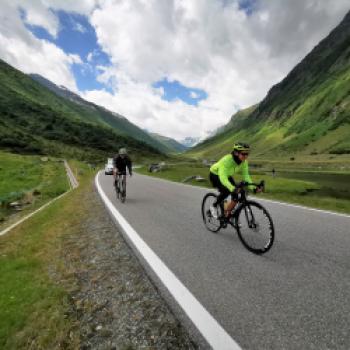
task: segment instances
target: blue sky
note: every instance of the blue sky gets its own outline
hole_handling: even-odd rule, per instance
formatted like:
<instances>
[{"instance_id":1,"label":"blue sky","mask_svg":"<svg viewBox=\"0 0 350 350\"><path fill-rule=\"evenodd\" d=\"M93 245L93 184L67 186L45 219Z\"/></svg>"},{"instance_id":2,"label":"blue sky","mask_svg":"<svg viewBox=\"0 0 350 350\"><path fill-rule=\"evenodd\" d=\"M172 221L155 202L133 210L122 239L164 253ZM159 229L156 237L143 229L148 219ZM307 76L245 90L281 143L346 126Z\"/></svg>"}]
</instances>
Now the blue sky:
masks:
<instances>
[{"instance_id":1,"label":"blue sky","mask_svg":"<svg viewBox=\"0 0 350 350\"><path fill-rule=\"evenodd\" d=\"M164 79L153 84L154 88L160 88L160 87L164 89L164 95L161 97L165 100L169 101L173 101L179 99L190 105L194 105L197 106L199 101L207 98L207 94L204 90L192 88L189 88L183 85L179 82L175 80L176 81L169 81L165 77Z\"/></svg>"},{"instance_id":2,"label":"blue sky","mask_svg":"<svg viewBox=\"0 0 350 350\"><path fill-rule=\"evenodd\" d=\"M80 91L105 89L112 92L110 87L97 81L96 77L98 72L96 66L109 66L111 63L108 55L102 51L101 47L98 45L95 31L89 22L86 16L81 15L74 13L69 13L62 11L55 12L59 21L59 31L56 38L49 34L43 27L32 25L25 23L25 14L22 10L22 18L27 29L31 31L38 39L43 39L51 42L60 48L67 54L77 54L85 64L73 64L72 69L76 82L77 86ZM90 53L90 61L87 60Z\"/></svg>"},{"instance_id":3,"label":"blue sky","mask_svg":"<svg viewBox=\"0 0 350 350\"><path fill-rule=\"evenodd\" d=\"M98 69L97 71L96 66L107 66L111 65L110 58L101 48L98 43L95 31L85 16L74 13L69 13L62 11L54 11L59 21L59 31L56 38L51 35L47 30L42 27L26 23L26 15L24 11L21 11L21 17L24 22L27 29L39 39L43 39L53 43L60 48L67 54L77 54L85 64L73 64L72 69L78 89L83 92L90 90L99 90L103 89L113 93L112 87L102 83L97 80ZM157 88L161 87L165 90L162 98L167 101L181 100L187 104L197 106L199 101L206 99L208 95L204 90L193 88L189 88L177 81L170 81L165 77L164 79L154 83L152 86Z\"/></svg>"},{"instance_id":4,"label":"blue sky","mask_svg":"<svg viewBox=\"0 0 350 350\"><path fill-rule=\"evenodd\" d=\"M251 15L254 11L257 5L257 0L239 0L239 8L244 11L245 11L247 15Z\"/></svg>"}]
</instances>

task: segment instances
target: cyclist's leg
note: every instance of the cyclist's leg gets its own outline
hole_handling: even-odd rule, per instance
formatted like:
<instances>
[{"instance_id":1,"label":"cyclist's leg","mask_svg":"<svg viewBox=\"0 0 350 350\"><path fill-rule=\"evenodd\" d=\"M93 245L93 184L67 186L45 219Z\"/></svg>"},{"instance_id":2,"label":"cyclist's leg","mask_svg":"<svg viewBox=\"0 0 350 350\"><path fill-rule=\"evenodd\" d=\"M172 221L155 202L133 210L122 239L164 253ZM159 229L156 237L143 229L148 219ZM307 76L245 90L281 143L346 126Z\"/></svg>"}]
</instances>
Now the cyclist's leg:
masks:
<instances>
[{"instance_id":1,"label":"cyclist's leg","mask_svg":"<svg viewBox=\"0 0 350 350\"><path fill-rule=\"evenodd\" d=\"M126 192L126 174L123 174L122 177L122 194L125 198Z\"/></svg>"},{"instance_id":2,"label":"cyclist's leg","mask_svg":"<svg viewBox=\"0 0 350 350\"><path fill-rule=\"evenodd\" d=\"M230 194L229 190L227 189L225 188L227 187L221 186L223 187L219 188L219 192L220 192L217 198L217 200L215 204L214 202L214 206L218 206L219 204L221 211L221 213L224 213L224 201Z\"/></svg>"},{"instance_id":3,"label":"cyclist's leg","mask_svg":"<svg viewBox=\"0 0 350 350\"><path fill-rule=\"evenodd\" d=\"M210 176L209 177L210 181L212 184L212 186L218 190L220 194L219 193L219 197L222 192L223 192L225 187L221 184L219 177L219 176L214 174L210 172ZM224 199L217 199L217 200L214 204L214 206L218 206L216 205L221 202Z\"/></svg>"},{"instance_id":4,"label":"cyclist's leg","mask_svg":"<svg viewBox=\"0 0 350 350\"><path fill-rule=\"evenodd\" d=\"M234 209L236 205L238 200L238 196L237 193L233 192L235 193L231 193L231 200L228 204L227 208L225 212L225 216L228 217L233 209ZM234 177L229 177L229 182L235 186L236 186L235 182L233 178Z\"/></svg>"},{"instance_id":5,"label":"cyclist's leg","mask_svg":"<svg viewBox=\"0 0 350 350\"><path fill-rule=\"evenodd\" d=\"M119 173L116 173L115 180L115 187L118 194L120 192L119 183L119 175L120 177Z\"/></svg>"},{"instance_id":6,"label":"cyclist's leg","mask_svg":"<svg viewBox=\"0 0 350 350\"><path fill-rule=\"evenodd\" d=\"M219 194L215 203L213 204L215 207L220 206L220 213L224 214L224 200L230 195L230 191L224 186L220 183L220 184L218 187Z\"/></svg>"},{"instance_id":7,"label":"cyclist's leg","mask_svg":"<svg viewBox=\"0 0 350 350\"><path fill-rule=\"evenodd\" d=\"M217 207L217 202L218 204L217 197L210 207L211 216L215 218L216 219L220 216ZM217 175L216 175L211 172L209 174L209 179L213 187L217 189L220 183L220 181ZM219 212L222 213L222 211Z\"/></svg>"}]
</instances>

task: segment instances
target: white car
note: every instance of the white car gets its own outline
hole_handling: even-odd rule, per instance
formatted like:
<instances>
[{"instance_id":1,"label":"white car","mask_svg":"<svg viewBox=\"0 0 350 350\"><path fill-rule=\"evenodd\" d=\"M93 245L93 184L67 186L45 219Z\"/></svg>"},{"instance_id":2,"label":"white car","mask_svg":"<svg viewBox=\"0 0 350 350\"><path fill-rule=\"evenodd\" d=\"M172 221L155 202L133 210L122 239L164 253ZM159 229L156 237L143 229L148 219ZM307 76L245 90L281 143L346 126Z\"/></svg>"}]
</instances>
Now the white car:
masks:
<instances>
[{"instance_id":1,"label":"white car","mask_svg":"<svg viewBox=\"0 0 350 350\"><path fill-rule=\"evenodd\" d=\"M108 159L108 163L106 164L105 165L105 175L112 175L113 173L113 159Z\"/></svg>"}]
</instances>

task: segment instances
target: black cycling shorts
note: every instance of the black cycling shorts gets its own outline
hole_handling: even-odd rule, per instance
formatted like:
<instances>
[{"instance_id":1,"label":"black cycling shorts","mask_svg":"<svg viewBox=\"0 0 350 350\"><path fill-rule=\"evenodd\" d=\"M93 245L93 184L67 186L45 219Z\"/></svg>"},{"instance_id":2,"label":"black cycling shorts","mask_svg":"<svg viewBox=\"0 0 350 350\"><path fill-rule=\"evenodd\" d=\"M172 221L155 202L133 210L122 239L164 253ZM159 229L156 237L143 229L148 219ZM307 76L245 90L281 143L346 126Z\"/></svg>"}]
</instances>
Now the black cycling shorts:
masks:
<instances>
[{"instance_id":1,"label":"black cycling shorts","mask_svg":"<svg viewBox=\"0 0 350 350\"><path fill-rule=\"evenodd\" d=\"M221 183L219 176L214 174L211 172L210 171L209 179L213 186L214 187L218 189L220 193L220 198L225 198L229 195L231 194L231 199L233 200L237 199L237 194L229 191L229 189ZM231 184L235 186L236 186L235 182L233 178L234 177L229 177L228 179Z\"/></svg>"}]
</instances>

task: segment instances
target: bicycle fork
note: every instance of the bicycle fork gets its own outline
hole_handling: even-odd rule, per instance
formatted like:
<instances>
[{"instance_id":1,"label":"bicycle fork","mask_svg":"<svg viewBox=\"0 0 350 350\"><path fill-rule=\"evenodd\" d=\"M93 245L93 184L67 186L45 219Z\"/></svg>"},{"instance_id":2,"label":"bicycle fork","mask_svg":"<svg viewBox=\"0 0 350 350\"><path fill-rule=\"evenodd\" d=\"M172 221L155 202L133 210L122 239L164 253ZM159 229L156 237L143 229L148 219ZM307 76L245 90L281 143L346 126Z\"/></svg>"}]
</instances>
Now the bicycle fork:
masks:
<instances>
[{"instance_id":1,"label":"bicycle fork","mask_svg":"<svg viewBox=\"0 0 350 350\"><path fill-rule=\"evenodd\" d=\"M256 223L254 215L250 207L251 206L245 206L244 209L245 215L248 225L249 228L253 229L257 229L258 227L257 223Z\"/></svg>"}]
</instances>

